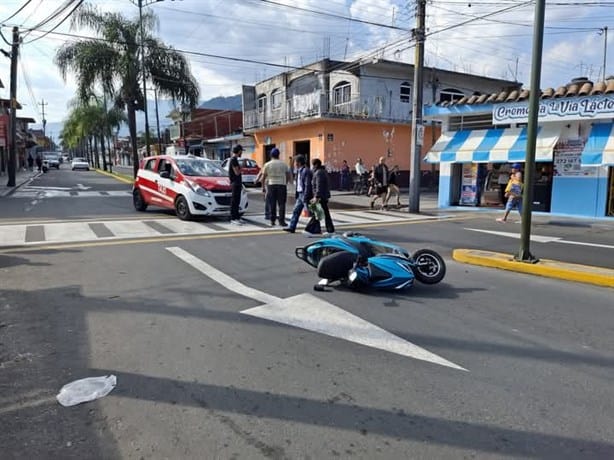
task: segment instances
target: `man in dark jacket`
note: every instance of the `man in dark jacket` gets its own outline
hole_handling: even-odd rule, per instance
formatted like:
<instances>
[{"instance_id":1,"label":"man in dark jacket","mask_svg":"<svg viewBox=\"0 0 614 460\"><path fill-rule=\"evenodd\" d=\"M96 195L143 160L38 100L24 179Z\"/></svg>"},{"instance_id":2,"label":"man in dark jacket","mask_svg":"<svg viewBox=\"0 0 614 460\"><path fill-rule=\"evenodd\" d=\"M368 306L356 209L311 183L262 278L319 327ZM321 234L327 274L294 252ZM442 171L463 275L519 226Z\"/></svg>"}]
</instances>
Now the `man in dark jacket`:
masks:
<instances>
[{"instance_id":1,"label":"man in dark jacket","mask_svg":"<svg viewBox=\"0 0 614 460\"><path fill-rule=\"evenodd\" d=\"M379 164L375 167L374 172L375 190L375 194L370 203L371 210L373 209L377 199L380 198L382 202L382 206L386 205L385 198L387 194L388 188L389 171L387 166L385 162L385 157L379 157Z\"/></svg>"},{"instance_id":2,"label":"man in dark jacket","mask_svg":"<svg viewBox=\"0 0 614 460\"><path fill-rule=\"evenodd\" d=\"M311 170L307 167L305 157L302 155L298 155L294 160L294 168L296 172L296 191L295 204L288 227L285 227L283 230L290 233L295 233L301 213L313 196L312 187L312 181L313 175Z\"/></svg>"},{"instance_id":3,"label":"man in dark jacket","mask_svg":"<svg viewBox=\"0 0 614 460\"><path fill-rule=\"evenodd\" d=\"M328 234L333 234L335 230L328 206L328 202L331 196L329 180L327 171L323 166L320 159L316 158L312 160L313 177L312 182L313 194L312 203L319 203L323 209L326 228ZM312 236L318 233L317 231L313 231L309 223L303 233L307 236ZM315 220L315 216L311 218L310 223Z\"/></svg>"}]
</instances>

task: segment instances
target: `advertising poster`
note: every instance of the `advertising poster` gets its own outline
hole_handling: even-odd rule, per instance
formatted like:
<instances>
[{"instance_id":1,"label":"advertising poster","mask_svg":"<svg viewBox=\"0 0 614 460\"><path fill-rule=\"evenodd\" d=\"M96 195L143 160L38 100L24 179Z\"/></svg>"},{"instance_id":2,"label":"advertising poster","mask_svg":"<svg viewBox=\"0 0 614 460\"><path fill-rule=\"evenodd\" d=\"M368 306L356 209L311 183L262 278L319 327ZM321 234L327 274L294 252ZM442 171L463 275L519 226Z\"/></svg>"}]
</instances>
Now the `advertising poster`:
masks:
<instances>
[{"instance_id":1,"label":"advertising poster","mask_svg":"<svg viewBox=\"0 0 614 460\"><path fill-rule=\"evenodd\" d=\"M477 179L477 164L465 163L462 167L462 175L461 188L460 205L476 205Z\"/></svg>"},{"instance_id":2,"label":"advertising poster","mask_svg":"<svg viewBox=\"0 0 614 460\"><path fill-rule=\"evenodd\" d=\"M563 140L559 141L554 150L554 156L553 160L554 166L554 176L563 177L593 176L597 174L597 168L591 167L581 167L581 154L585 145L585 141L580 138Z\"/></svg>"}]
</instances>

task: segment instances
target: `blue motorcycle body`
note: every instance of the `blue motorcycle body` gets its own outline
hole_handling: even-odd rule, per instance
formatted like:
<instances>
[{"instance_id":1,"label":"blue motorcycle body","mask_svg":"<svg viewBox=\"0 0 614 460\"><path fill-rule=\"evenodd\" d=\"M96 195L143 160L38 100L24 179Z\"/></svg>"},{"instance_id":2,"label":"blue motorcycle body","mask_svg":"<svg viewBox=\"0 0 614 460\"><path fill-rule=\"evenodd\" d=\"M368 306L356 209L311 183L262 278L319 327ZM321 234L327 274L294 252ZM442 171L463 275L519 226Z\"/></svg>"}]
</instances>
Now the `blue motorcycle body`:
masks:
<instances>
[{"instance_id":1,"label":"blue motorcycle body","mask_svg":"<svg viewBox=\"0 0 614 460\"><path fill-rule=\"evenodd\" d=\"M372 239L360 234L350 233L321 239L302 247L296 248L297 257L318 269L318 275L326 282L339 281L353 287L368 287L399 290L412 286L415 279L427 284L434 284L442 281L446 270L445 263L439 254L429 249L422 249L412 254L404 248L394 244Z\"/></svg>"}]
</instances>

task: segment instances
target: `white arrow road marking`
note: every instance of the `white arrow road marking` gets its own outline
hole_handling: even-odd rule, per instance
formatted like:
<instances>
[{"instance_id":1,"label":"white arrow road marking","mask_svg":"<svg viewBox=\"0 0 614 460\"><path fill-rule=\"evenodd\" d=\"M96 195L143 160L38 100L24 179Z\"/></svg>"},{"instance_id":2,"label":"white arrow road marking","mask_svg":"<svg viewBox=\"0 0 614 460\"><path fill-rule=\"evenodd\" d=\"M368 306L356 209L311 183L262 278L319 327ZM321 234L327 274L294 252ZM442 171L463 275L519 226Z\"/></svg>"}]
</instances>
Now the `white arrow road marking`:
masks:
<instances>
[{"instance_id":1,"label":"white arrow road marking","mask_svg":"<svg viewBox=\"0 0 614 460\"><path fill-rule=\"evenodd\" d=\"M179 247L168 247L167 250L191 266L228 289L246 297L263 302L265 305L241 311L241 313L301 328L408 357L460 370L467 370L429 351L390 333L383 329L360 318L332 304L307 293L283 299L249 287L231 277Z\"/></svg>"},{"instance_id":2,"label":"white arrow road marking","mask_svg":"<svg viewBox=\"0 0 614 460\"><path fill-rule=\"evenodd\" d=\"M611 249L614 249L614 245L609 245L597 243L581 242L574 241L564 240L560 237L535 235L531 234L530 237L531 241L542 243L547 243L554 242L564 244L578 245L596 247ZM518 239L522 236L518 233L497 231L471 228L464 228L466 230L490 234L514 238Z\"/></svg>"},{"instance_id":3,"label":"white arrow road marking","mask_svg":"<svg viewBox=\"0 0 614 460\"><path fill-rule=\"evenodd\" d=\"M82 184L78 183L76 186L77 189L80 190L88 190L92 187L86 186L85 186Z\"/></svg>"},{"instance_id":4,"label":"white arrow road marking","mask_svg":"<svg viewBox=\"0 0 614 460\"><path fill-rule=\"evenodd\" d=\"M332 304L307 293L284 299L280 299L265 305L248 309L241 312L245 314L293 326L382 350L460 370L465 369L429 351L403 339Z\"/></svg>"}]
</instances>

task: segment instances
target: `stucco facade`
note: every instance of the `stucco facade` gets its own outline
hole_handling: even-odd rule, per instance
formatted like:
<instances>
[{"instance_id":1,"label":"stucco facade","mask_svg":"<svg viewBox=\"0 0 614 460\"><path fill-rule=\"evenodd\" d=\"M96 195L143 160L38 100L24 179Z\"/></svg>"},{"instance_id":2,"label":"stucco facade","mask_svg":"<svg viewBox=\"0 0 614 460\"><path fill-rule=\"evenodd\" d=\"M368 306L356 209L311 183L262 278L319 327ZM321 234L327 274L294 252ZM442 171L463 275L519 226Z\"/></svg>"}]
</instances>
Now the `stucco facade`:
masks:
<instances>
[{"instance_id":1,"label":"stucco facade","mask_svg":"<svg viewBox=\"0 0 614 460\"><path fill-rule=\"evenodd\" d=\"M413 66L396 62L375 60L351 62L323 60L300 69L282 73L255 85L243 87L243 130L255 138L255 159L261 163L268 159L268 152L275 146L279 148L285 158L299 154L305 154L312 158L318 157L331 170L337 169L345 158L352 166L360 156L367 165L374 164L381 155L388 156L390 164L398 164L401 170L408 171L410 163L413 75ZM450 97L456 99L473 95L477 91L495 91L519 87L518 83L435 69L425 69L424 104ZM423 152L427 151L438 136L439 125L425 126ZM424 164L423 169L430 170L433 166Z\"/></svg>"}]
</instances>

